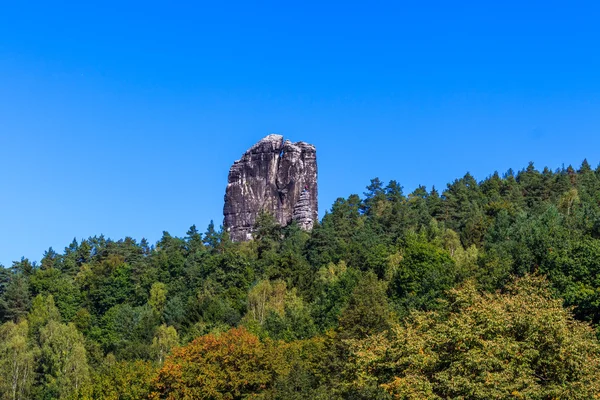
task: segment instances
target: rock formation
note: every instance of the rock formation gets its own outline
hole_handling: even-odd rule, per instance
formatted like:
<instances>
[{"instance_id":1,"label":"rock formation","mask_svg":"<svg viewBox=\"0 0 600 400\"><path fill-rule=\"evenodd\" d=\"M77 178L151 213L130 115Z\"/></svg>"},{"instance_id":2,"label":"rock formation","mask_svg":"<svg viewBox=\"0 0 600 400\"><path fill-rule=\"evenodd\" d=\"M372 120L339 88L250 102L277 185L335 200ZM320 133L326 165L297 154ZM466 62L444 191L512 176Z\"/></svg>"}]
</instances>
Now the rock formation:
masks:
<instances>
[{"instance_id":1,"label":"rock formation","mask_svg":"<svg viewBox=\"0 0 600 400\"><path fill-rule=\"evenodd\" d=\"M243 241L252 239L252 231L258 214L262 211L272 214L282 226L288 225L292 220L296 220L302 229L310 230L318 217L318 199L316 149L313 145L303 142L293 143L279 135L269 135L261 140L244 153L240 160L235 161L230 170L225 197L224 212L224 225L233 241Z\"/></svg>"},{"instance_id":2,"label":"rock formation","mask_svg":"<svg viewBox=\"0 0 600 400\"><path fill-rule=\"evenodd\" d=\"M312 207L310 191L306 190L303 190L300 195L300 196L293 209L292 219L296 221L302 230L303 229L309 231L312 229L314 222L314 217Z\"/></svg>"}]
</instances>

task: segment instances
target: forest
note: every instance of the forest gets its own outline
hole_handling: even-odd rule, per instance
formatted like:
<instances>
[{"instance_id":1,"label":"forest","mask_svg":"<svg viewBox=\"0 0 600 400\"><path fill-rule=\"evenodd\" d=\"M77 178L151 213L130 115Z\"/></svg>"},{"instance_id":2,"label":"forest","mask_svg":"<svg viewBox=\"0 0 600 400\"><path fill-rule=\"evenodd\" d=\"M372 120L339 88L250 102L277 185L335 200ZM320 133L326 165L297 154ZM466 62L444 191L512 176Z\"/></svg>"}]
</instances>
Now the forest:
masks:
<instances>
[{"instance_id":1,"label":"forest","mask_svg":"<svg viewBox=\"0 0 600 400\"><path fill-rule=\"evenodd\" d=\"M192 226L183 238L164 233L156 244L127 237L116 241L101 235L71 242L61 253L49 248L38 263L24 258L0 269L0 399L266 399L600 399L600 170L585 161L578 167L537 170L532 163L518 172L495 173L480 182L468 173L440 191L422 186L406 194L399 182L372 179L363 194L337 199L310 234L292 224L282 229L268 213L257 219L253 242L236 243L211 222L204 231Z\"/></svg>"}]
</instances>

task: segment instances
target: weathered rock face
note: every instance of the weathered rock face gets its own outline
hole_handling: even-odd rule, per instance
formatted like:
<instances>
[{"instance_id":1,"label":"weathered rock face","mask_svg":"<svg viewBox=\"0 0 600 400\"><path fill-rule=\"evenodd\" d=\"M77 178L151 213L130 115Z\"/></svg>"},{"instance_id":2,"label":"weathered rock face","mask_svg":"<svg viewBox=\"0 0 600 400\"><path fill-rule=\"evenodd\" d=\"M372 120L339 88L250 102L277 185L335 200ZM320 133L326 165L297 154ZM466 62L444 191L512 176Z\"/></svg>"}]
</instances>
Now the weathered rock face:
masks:
<instances>
[{"instance_id":1,"label":"weathered rock face","mask_svg":"<svg viewBox=\"0 0 600 400\"><path fill-rule=\"evenodd\" d=\"M303 190L298 200L293 209L292 219L296 221L300 227L300 228L308 231L312 230L314 223L314 216L312 210L311 198L310 191L306 190Z\"/></svg>"},{"instance_id":2,"label":"weathered rock face","mask_svg":"<svg viewBox=\"0 0 600 400\"><path fill-rule=\"evenodd\" d=\"M279 135L269 135L261 140L244 153L240 160L234 162L230 170L225 197L224 214L224 225L233 241L243 241L252 239L251 233L257 217L261 211L270 212L283 227L295 219L303 229L310 230L318 217L318 196L316 150L313 145L303 142L293 143Z\"/></svg>"}]
</instances>

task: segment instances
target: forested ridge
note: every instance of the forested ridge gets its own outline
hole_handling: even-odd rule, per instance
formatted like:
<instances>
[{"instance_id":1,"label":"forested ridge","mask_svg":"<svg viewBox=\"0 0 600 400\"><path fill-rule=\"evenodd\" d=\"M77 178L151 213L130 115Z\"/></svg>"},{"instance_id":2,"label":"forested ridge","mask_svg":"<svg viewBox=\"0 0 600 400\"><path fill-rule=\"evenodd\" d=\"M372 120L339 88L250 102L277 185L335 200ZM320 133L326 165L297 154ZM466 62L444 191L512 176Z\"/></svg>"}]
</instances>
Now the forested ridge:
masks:
<instances>
[{"instance_id":1,"label":"forested ridge","mask_svg":"<svg viewBox=\"0 0 600 400\"><path fill-rule=\"evenodd\" d=\"M479 182L468 173L439 192L422 186L405 195L399 182L372 179L364 194L337 199L310 234L293 224L282 229L268 213L258 218L252 242L235 243L211 222L204 232L192 226L182 239L165 232L155 245L129 238L113 240L100 236L73 242L60 253L48 248L38 264L24 258L0 272L0 399L587 399L600 398L600 168L593 169L585 160L579 167L537 170L532 164L517 172L496 173Z\"/></svg>"}]
</instances>

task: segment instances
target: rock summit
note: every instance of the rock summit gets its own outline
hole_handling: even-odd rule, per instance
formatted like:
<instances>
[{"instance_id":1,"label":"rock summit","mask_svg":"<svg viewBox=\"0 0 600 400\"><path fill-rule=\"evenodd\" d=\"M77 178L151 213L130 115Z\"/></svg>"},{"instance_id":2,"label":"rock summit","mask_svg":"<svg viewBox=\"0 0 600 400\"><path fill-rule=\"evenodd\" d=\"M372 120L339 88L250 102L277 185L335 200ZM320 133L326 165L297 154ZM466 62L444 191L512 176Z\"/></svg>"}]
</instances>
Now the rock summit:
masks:
<instances>
[{"instance_id":1,"label":"rock summit","mask_svg":"<svg viewBox=\"0 0 600 400\"><path fill-rule=\"evenodd\" d=\"M263 211L272 214L282 227L295 220L303 230L311 230L318 217L317 163L315 146L304 142L293 143L279 135L272 134L265 137L245 152L230 168L224 206L224 225L233 241L244 241L252 239L252 232L257 216Z\"/></svg>"}]
</instances>

